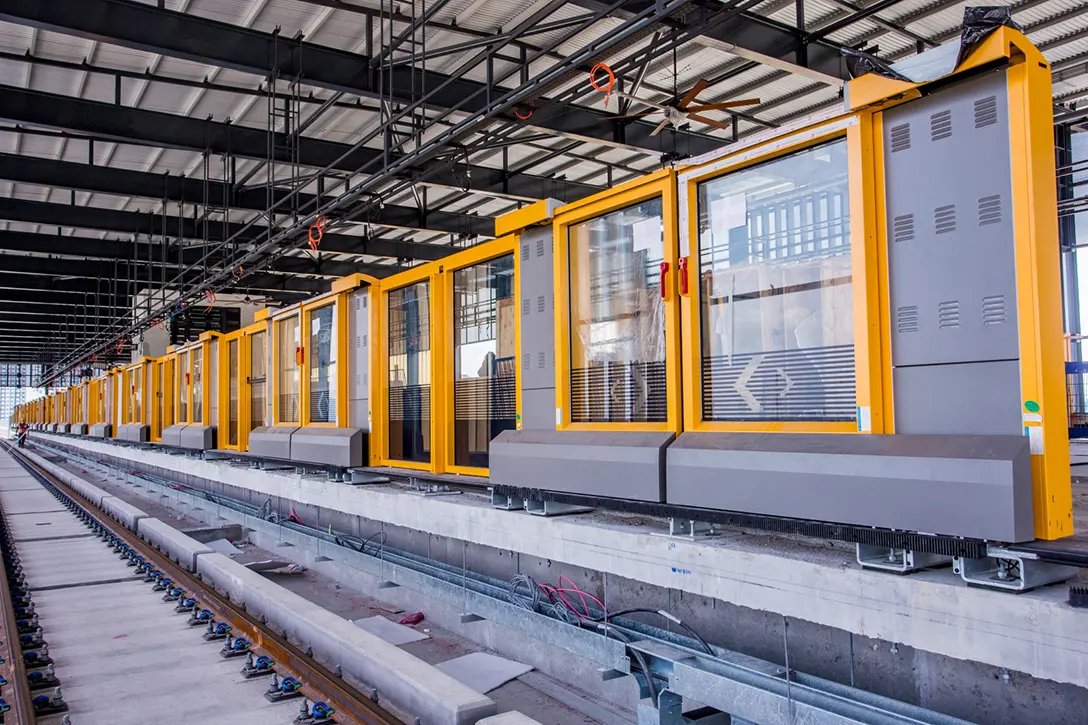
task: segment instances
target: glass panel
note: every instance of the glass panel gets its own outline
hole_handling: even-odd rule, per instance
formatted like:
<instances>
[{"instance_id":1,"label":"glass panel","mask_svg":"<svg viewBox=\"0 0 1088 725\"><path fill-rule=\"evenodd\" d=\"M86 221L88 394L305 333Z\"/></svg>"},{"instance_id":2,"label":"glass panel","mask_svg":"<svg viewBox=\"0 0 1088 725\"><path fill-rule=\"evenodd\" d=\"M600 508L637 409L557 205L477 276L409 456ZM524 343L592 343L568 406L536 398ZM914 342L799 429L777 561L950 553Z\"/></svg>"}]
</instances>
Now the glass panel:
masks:
<instances>
[{"instance_id":1,"label":"glass panel","mask_svg":"<svg viewBox=\"0 0 1088 725\"><path fill-rule=\"evenodd\" d=\"M278 402L278 421L299 423L299 396L300 374L298 362L300 344L299 316L294 315L276 322L276 332L278 344L278 375L277 380Z\"/></svg>"},{"instance_id":2,"label":"glass panel","mask_svg":"<svg viewBox=\"0 0 1088 725\"><path fill-rule=\"evenodd\" d=\"M569 227L569 248L571 404L571 422L665 422L667 418L664 305L659 286L664 253L662 201L658 198Z\"/></svg>"},{"instance_id":3,"label":"glass panel","mask_svg":"<svg viewBox=\"0 0 1088 725\"><path fill-rule=\"evenodd\" d=\"M179 363L178 367L179 395L178 415L177 422L183 424L189 422L188 413L190 382L189 352L184 352L179 355L178 359Z\"/></svg>"},{"instance_id":4,"label":"glass panel","mask_svg":"<svg viewBox=\"0 0 1088 725\"><path fill-rule=\"evenodd\" d=\"M142 367L131 371L132 385L133 394L132 397L132 412L130 422L138 424L142 423L143 398L142 371Z\"/></svg>"},{"instance_id":5,"label":"glass panel","mask_svg":"<svg viewBox=\"0 0 1088 725\"><path fill-rule=\"evenodd\" d=\"M267 362L266 333L262 331L250 336L250 370L249 374L250 396L250 430L266 425L267 399Z\"/></svg>"},{"instance_id":6,"label":"glass panel","mask_svg":"<svg viewBox=\"0 0 1088 725\"><path fill-rule=\"evenodd\" d=\"M310 339L309 344L309 420L314 423L336 423L336 361L335 304L330 304L309 312Z\"/></svg>"},{"instance_id":7,"label":"glass panel","mask_svg":"<svg viewBox=\"0 0 1088 725\"><path fill-rule=\"evenodd\" d=\"M390 459L420 462L430 462L430 385L431 369L429 284L425 281L407 287L389 292L387 298L388 309L389 371L389 421L388 434Z\"/></svg>"},{"instance_id":8,"label":"glass panel","mask_svg":"<svg viewBox=\"0 0 1088 725\"><path fill-rule=\"evenodd\" d=\"M192 351L192 399L191 403L192 411L192 422L198 424L204 423L202 415L203 411L202 399L203 393L202 366L203 357L201 348L197 348Z\"/></svg>"},{"instance_id":9,"label":"glass panel","mask_svg":"<svg viewBox=\"0 0 1088 725\"><path fill-rule=\"evenodd\" d=\"M700 184L698 190L703 419L711 421L856 421L856 398L846 140L826 144Z\"/></svg>"},{"instance_id":10,"label":"glass panel","mask_svg":"<svg viewBox=\"0 0 1088 725\"><path fill-rule=\"evenodd\" d=\"M454 272L453 309L454 333L454 464L461 466L488 467L490 441L502 431L516 428L515 325L516 308L513 293L513 255L507 256Z\"/></svg>"},{"instance_id":11,"label":"glass panel","mask_svg":"<svg viewBox=\"0 0 1088 725\"><path fill-rule=\"evenodd\" d=\"M121 372L122 378L122 389L124 393L122 404L123 413L121 423L124 424L129 424L133 422L133 403L134 399L133 378L132 370L125 370Z\"/></svg>"},{"instance_id":12,"label":"glass panel","mask_svg":"<svg viewBox=\"0 0 1088 725\"><path fill-rule=\"evenodd\" d=\"M175 410L172 392L174 381L175 360L170 359L163 364L163 377L161 381L161 390L165 391L162 398L162 406L163 410L162 425L160 431L175 423Z\"/></svg>"},{"instance_id":13,"label":"glass panel","mask_svg":"<svg viewBox=\"0 0 1088 725\"><path fill-rule=\"evenodd\" d=\"M164 425L164 406L165 399L163 393L166 374L165 373L166 363L157 363L155 366L155 374L157 378L157 391L154 399L156 422L155 427L158 434L160 435Z\"/></svg>"},{"instance_id":14,"label":"glass panel","mask_svg":"<svg viewBox=\"0 0 1088 725\"><path fill-rule=\"evenodd\" d=\"M238 446L239 418L239 373L238 340L229 340L227 347L228 357L227 363L228 367L228 445Z\"/></svg>"}]
</instances>

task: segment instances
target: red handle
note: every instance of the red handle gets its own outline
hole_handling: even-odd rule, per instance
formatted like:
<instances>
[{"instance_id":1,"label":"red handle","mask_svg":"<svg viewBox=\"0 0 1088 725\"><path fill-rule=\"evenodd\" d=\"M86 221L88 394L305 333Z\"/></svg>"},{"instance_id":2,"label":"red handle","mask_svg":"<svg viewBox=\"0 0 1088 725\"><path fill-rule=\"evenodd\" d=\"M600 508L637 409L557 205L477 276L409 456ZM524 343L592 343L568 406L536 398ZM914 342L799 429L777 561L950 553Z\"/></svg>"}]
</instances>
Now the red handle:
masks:
<instances>
[{"instance_id":1,"label":"red handle","mask_svg":"<svg viewBox=\"0 0 1088 725\"><path fill-rule=\"evenodd\" d=\"M666 279L670 266L668 262L664 261L660 263L659 290L661 299L664 300L667 298L666 289Z\"/></svg>"},{"instance_id":2,"label":"red handle","mask_svg":"<svg viewBox=\"0 0 1088 725\"><path fill-rule=\"evenodd\" d=\"M683 257L679 259L678 268L680 294L686 297L689 293L688 257Z\"/></svg>"}]
</instances>

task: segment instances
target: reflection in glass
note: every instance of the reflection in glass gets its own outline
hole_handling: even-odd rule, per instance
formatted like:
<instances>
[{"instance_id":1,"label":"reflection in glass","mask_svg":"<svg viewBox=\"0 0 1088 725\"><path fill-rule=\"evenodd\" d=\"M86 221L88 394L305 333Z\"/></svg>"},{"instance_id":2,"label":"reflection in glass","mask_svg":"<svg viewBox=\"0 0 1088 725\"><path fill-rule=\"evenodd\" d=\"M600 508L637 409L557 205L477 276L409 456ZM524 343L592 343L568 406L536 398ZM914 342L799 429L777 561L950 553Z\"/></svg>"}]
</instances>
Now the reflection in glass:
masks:
<instances>
[{"instance_id":1,"label":"reflection in glass","mask_svg":"<svg viewBox=\"0 0 1088 725\"><path fill-rule=\"evenodd\" d=\"M157 382L157 388L156 399L154 403L158 434L161 435L165 421L165 397L163 391L169 390L164 384L166 377L166 362L160 362L155 365L154 376L155 374Z\"/></svg>"},{"instance_id":2,"label":"reflection in glass","mask_svg":"<svg viewBox=\"0 0 1088 725\"><path fill-rule=\"evenodd\" d=\"M228 383L228 445L238 446L239 418L239 372L238 339L229 340L227 347Z\"/></svg>"},{"instance_id":3,"label":"reflection in glass","mask_svg":"<svg viewBox=\"0 0 1088 725\"><path fill-rule=\"evenodd\" d=\"M487 468L490 441L501 432L516 428L515 307L513 293L513 255L506 256L453 272L454 369L454 465Z\"/></svg>"},{"instance_id":4,"label":"reflection in glass","mask_svg":"<svg viewBox=\"0 0 1088 725\"><path fill-rule=\"evenodd\" d=\"M250 395L250 430L266 425L267 399L267 362L266 333L262 331L249 336L250 352L250 368L249 373Z\"/></svg>"},{"instance_id":5,"label":"reflection in glass","mask_svg":"<svg viewBox=\"0 0 1088 725\"><path fill-rule=\"evenodd\" d=\"M190 375L189 352L183 352L178 357L178 374L179 388L178 423L184 424L189 422L188 416L190 387Z\"/></svg>"},{"instance_id":6,"label":"reflection in glass","mask_svg":"<svg viewBox=\"0 0 1088 725\"><path fill-rule=\"evenodd\" d=\"M192 354L192 422L198 424L203 423L202 413L203 409L202 401L203 395L202 363L203 357L201 348L196 348Z\"/></svg>"},{"instance_id":7,"label":"reflection in glass","mask_svg":"<svg viewBox=\"0 0 1088 725\"><path fill-rule=\"evenodd\" d=\"M329 304L309 312L310 339L309 344L310 365L309 374L309 420L314 423L336 423L336 336L334 332L335 304Z\"/></svg>"},{"instance_id":8,"label":"reflection in glass","mask_svg":"<svg viewBox=\"0 0 1088 725\"><path fill-rule=\"evenodd\" d=\"M387 294L389 361L388 379L389 407L388 437L389 459L429 463L431 457L430 412L430 393L431 371L429 282L425 281L404 288L391 291Z\"/></svg>"},{"instance_id":9,"label":"reflection in glass","mask_svg":"<svg viewBox=\"0 0 1088 725\"><path fill-rule=\"evenodd\" d=\"M299 423L299 388L300 384L299 357L301 350L299 319L298 314L276 321L276 332L278 348L278 376L277 381L278 403L278 421L284 423Z\"/></svg>"},{"instance_id":10,"label":"reflection in glass","mask_svg":"<svg viewBox=\"0 0 1088 725\"><path fill-rule=\"evenodd\" d=\"M142 366L130 371L132 382L132 408L130 422L137 424L142 423L143 399L143 369Z\"/></svg>"},{"instance_id":11,"label":"reflection in glass","mask_svg":"<svg viewBox=\"0 0 1088 725\"><path fill-rule=\"evenodd\" d=\"M571 422L663 422L667 420L664 306L659 286L664 255L662 200L657 198L569 227L569 247L571 406Z\"/></svg>"},{"instance_id":12,"label":"reflection in glass","mask_svg":"<svg viewBox=\"0 0 1088 725\"><path fill-rule=\"evenodd\" d=\"M843 139L701 183L698 187L701 339L702 343L703 417L709 421L855 421L856 405L850 239L846 144Z\"/></svg>"}]
</instances>

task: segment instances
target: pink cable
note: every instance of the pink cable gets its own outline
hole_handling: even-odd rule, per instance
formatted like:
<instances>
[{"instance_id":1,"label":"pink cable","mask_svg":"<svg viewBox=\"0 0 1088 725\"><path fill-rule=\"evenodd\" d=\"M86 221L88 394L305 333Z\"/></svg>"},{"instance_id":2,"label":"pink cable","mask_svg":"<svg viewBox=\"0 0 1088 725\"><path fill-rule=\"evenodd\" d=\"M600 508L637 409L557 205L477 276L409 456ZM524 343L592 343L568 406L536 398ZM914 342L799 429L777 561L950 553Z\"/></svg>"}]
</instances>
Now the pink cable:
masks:
<instances>
[{"instance_id":1,"label":"pink cable","mask_svg":"<svg viewBox=\"0 0 1088 725\"><path fill-rule=\"evenodd\" d=\"M560 575L558 582L562 586L565 582L569 587L553 587L549 585L538 584L539 588L547 595L552 604L558 604L557 599L568 609L573 612L581 619L590 619L590 614L587 599L597 604L603 612L607 612L604 604L597 598L580 589L575 582L565 575ZM579 597L582 607L581 611L568 600L564 594L575 594Z\"/></svg>"}]
</instances>

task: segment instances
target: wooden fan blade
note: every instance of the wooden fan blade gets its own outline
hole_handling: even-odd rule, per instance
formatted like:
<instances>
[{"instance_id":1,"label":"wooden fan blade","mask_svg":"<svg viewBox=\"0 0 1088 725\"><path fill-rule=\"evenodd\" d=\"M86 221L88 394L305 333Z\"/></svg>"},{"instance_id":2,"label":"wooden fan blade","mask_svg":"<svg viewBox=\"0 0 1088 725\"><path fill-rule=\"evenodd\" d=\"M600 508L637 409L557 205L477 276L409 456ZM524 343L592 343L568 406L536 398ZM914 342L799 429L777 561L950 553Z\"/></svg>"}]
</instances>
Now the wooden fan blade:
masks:
<instances>
[{"instance_id":1,"label":"wooden fan blade","mask_svg":"<svg viewBox=\"0 0 1088 725\"><path fill-rule=\"evenodd\" d=\"M709 84L708 80L700 79L684 96L676 106L680 109L685 109L688 105L694 101L698 94L704 90Z\"/></svg>"},{"instance_id":2,"label":"wooden fan blade","mask_svg":"<svg viewBox=\"0 0 1088 725\"><path fill-rule=\"evenodd\" d=\"M712 110L723 110L731 108L752 105L756 105L760 103L760 99L755 98L744 99L733 101L705 104L688 107L686 110L690 112L698 112Z\"/></svg>"},{"instance_id":3,"label":"wooden fan blade","mask_svg":"<svg viewBox=\"0 0 1088 725\"><path fill-rule=\"evenodd\" d=\"M665 111L669 110L669 107L655 102L639 98L628 94L620 93L616 93L619 97L627 99L633 104L641 104L661 111Z\"/></svg>"},{"instance_id":4,"label":"wooden fan blade","mask_svg":"<svg viewBox=\"0 0 1088 725\"><path fill-rule=\"evenodd\" d=\"M687 113L687 119L725 130L731 130L731 125L694 113Z\"/></svg>"},{"instance_id":5,"label":"wooden fan blade","mask_svg":"<svg viewBox=\"0 0 1088 725\"><path fill-rule=\"evenodd\" d=\"M654 136L658 135L669 122L670 121L666 118L658 125L650 135Z\"/></svg>"}]
</instances>

